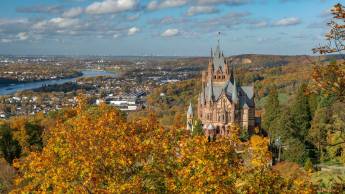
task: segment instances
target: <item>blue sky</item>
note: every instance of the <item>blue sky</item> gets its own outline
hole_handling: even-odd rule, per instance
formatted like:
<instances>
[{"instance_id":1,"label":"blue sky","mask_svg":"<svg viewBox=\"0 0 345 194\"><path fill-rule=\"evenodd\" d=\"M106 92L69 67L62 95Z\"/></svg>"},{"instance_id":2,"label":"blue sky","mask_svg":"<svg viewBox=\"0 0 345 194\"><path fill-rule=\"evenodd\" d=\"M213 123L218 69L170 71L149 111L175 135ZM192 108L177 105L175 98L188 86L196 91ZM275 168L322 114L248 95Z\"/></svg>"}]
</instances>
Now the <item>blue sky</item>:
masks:
<instances>
[{"instance_id":1,"label":"blue sky","mask_svg":"<svg viewBox=\"0 0 345 194\"><path fill-rule=\"evenodd\" d=\"M248 54L312 54L311 49L323 42L323 35L327 30L326 22L330 20L329 8L340 1L326 0L97 0L1 0L0 7L0 54L27 55L112 55L116 56L131 55L197 56L205 56L209 54L211 47L215 47L217 40L217 32L221 32L220 41L225 55Z\"/></svg>"}]
</instances>

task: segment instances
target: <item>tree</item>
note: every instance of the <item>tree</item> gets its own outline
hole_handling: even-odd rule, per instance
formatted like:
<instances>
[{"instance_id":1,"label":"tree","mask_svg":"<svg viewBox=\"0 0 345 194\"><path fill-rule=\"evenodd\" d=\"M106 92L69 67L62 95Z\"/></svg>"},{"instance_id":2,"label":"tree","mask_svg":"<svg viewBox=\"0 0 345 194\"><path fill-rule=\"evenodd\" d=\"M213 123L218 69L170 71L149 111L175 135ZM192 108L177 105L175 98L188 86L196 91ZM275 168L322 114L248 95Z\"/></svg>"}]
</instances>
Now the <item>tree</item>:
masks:
<instances>
[{"instance_id":1,"label":"tree","mask_svg":"<svg viewBox=\"0 0 345 194\"><path fill-rule=\"evenodd\" d=\"M291 108L291 112L293 135L298 138L303 142L305 141L305 138L307 134L310 127L311 115L308 99L308 97L306 94L306 90L307 86L306 84L302 84L298 90L295 98Z\"/></svg>"},{"instance_id":2,"label":"tree","mask_svg":"<svg viewBox=\"0 0 345 194\"><path fill-rule=\"evenodd\" d=\"M21 148L18 142L19 141L14 140L12 134L11 130L8 126L4 125L1 125L0 128L0 150L3 156L8 163L11 164L15 158L19 158L19 157L21 153Z\"/></svg>"},{"instance_id":3,"label":"tree","mask_svg":"<svg viewBox=\"0 0 345 194\"><path fill-rule=\"evenodd\" d=\"M279 103L278 94L277 90L275 86L272 86L269 91L269 94L265 103L264 108L265 111L263 117L262 127L269 132L272 137L274 138L276 132L274 128L272 128L272 124L274 121L274 120L278 118L280 114L280 107Z\"/></svg>"},{"instance_id":4,"label":"tree","mask_svg":"<svg viewBox=\"0 0 345 194\"><path fill-rule=\"evenodd\" d=\"M340 101L345 101L345 62L343 61L338 63L336 62L330 63L327 65L317 65L314 70L313 75L313 79L315 83L314 89L317 91L322 90L326 94L336 95ZM329 32L325 36L329 44L322 46L313 49L314 53L327 54L333 53L337 53L342 54L345 49L344 39L345 35L345 23L344 25L345 17L345 10L344 6L340 4L336 4L331 11L334 19L330 22L328 24L330 28Z\"/></svg>"},{"instance_id":5,"label":"tree","mask_svg":"<svg viewBox=\"0 0 345 194\"><path fill-rule=\"evenodd\" d=\"M175 193L211 193L215 192L226 193L228 192L233 193L237 192L235 187L236 179L239 175L239 171L240 159L235 153L235 148L229 138L219 138L209 143L206 138L202 136L196 136L183 142L181 146L180 157L177 158L179 165L177 172L177 177L180 184Z\"/></svg>"},{"instance_id":6,"label":"tree","mask_svg":"<svg viewBox=\"0 0 345 194\"><path fill-rule=\"evenodd\" d=\"M315 66L313 73L313 83L312 91L327 97L331 96L335 104L341 104L345 102L345 60L339 61L332 61L327 64L321 63ZM325 54L330 54L335 53L342 54L345 50L345 42L344 44L345 36L345 7L341 4L336 4L332 9L333 20L330 22L328 24L330 28L329 32L325 36L326 40L328 41L328 45L321 46L312 50L316 53ZM345 127L341 125L345 122L345 118L341 116L340 112L336 113L332 113L333 121L337 120L338 125L333 125L328 132L334 134L327 137L331 139L332 143L329 143L329 146L345 146L345 137L340 134L345 134Z\"/></svg>"},{"instance_id":7,"label":"tree","mask_svg":"<svg viewBox=\"0 0 345 194\"><path fill-rule=\"evenodd\" d=\"M329 129L330 125L331 114L331 110L328 106L323 108L318 108L311 123L311 127L309 130L307 139L315 146L318 150L319 161L324 161L325 157L325 149L328 144L327 139Z\"/></svg>"},{"instance_id":8,"label":"tree","mask_svg":"<svg viewBox=\"0 0 345 194\"><path fill-rule=\"evenodd\" d=\"M193 136L198 135L204 135L204 132L202 126L202 122L198 119L197 119L194 125L192 136L193 134Z\"/></svg>"},{"instance_id":9,"label":"tree","mask_svg":"<svg viewBox=\"0 0 345 194\"><path fill-rule=\"evenodd\" d=\"M126 121L116 109L103 105L97 108L89 108L81 103L76 109L77 115L59 124L49 132L49 138L46 145L41 152L32 152L22 161L17 161L15 165L21 171L21 175L17 180L20 186L20 191L44 191L65 192L70 191L87 193L90 192L139 192L143 191L152 192L157 192L166 188L163 181L165 176L164 170L170 166L169 161L175 161L164 155L170 153L169 149L174 146L168 144L175 141L167 141L171 138L177 138L181 135L171 132L171 137L163 129L159 128L155 119L150 119L133 123L126 123Z\"/></svg>"},{"instance_id":10,"label":"tree","mask_svg":"<svg viewBox=\"0 0 345 194\"><path fill-rule=\"evenodd\" d=\"M272 172L268 165L270 160L269 153L267 147L268 140L257 136L253 139L251 144L241 142L238 138L240 129L234 125L231 129L231 135L218 138L210 143L204 136L193 136L184 129L171 129L167 130L160 127L157 120L153 115L131 122L126 121L118 110L105 105L94 107L80 105L75 109L76 115L58 124L50 130L46 145L41 152L33 151L26 157L16 161L14 165L19 171L14 192L37 192L118 193L130 192L141 193L178 193L201 192L227 192L238 193L242 192L253 193L257 189L262 192L275 193L279 191L289 191L293 192L310 189L306 182L302 182L303 187Z\"/></svg>"}]
</instances>

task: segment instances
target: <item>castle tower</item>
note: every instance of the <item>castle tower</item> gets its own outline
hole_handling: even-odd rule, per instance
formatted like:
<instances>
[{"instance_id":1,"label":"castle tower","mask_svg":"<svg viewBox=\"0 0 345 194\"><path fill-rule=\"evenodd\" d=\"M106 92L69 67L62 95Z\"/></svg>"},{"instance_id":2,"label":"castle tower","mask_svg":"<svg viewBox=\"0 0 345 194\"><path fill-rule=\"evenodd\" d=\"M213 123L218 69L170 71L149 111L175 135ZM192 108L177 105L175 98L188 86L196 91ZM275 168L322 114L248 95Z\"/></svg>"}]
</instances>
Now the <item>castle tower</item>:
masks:
<instances>
[{"instance_id":1,"label":"castle tower","mask_svg":"<svg viewBox=\"0 0 345 194\"><path fill-rule=\"evenodd\" d=\"M218 38L218 43L215 49L211 49L210 57L207 68L202 73L202 86L198 98L197 111L197 115L201 122L205 135L211 139L219 135L229 135L230 132L227 130L231 125L235 124L244 129L252 130L256 127L254 92L254 86L249 86L241 85L237 83L240 79L235 79L234 70L235 65L233 60L227 60L223 52L220 48L219 40ZM191 106L189 107L187 117L187 129L192 130L193 115Z\"/></svg>"},{"instance_id":2,"label":"castle tower","mask_svg":"<svg viewBox=\"0 0 345 194\"><path fill-rule=\"evenodd\" d=\"M193 132L193 127L194 129L193 122L194 120L193 115L193 111L192 104L190 103L187 113L187 130L190 130L188 131Z\"/></svg>"}]
</instances>

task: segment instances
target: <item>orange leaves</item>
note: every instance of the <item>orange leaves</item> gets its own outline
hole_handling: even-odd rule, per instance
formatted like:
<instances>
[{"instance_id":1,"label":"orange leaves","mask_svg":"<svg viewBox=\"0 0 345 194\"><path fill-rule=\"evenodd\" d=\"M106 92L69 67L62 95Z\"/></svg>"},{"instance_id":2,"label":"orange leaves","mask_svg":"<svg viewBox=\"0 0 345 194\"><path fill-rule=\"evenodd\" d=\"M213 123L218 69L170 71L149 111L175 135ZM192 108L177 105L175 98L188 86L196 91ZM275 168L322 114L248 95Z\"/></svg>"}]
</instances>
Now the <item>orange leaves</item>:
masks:
<instances>
[{"instance_id":1,"label":"orange leaves","mask_svg":"<svg viewBox=\"0 0 345 194\"><path fill-rule=\"evenodd\" d=\"M208 142L204 136L192 136L184 130L174 129L162 129L153 115L133 122L127 122L120 112L113 108L105 105L97 107L80 106L75 116L60 123L50 130L46 145L41 152L32 152L23 160L14 162L15 167L19 169L19 175L16 180L17 189L12 192L15 192L91 193L214 193L237 193L241 191L253 191L247 189L248 184L267 183L261 187L270 188L275 182L276 174L272 174L265 164L268 156L266 147L267 139L254 136L250 142L251 151L247 161L243 154L238 154L236 150L240 148L247 150L249 145L241 143L236 135L239 129L235 126L231 129L234 135L227 137L221 137L212 142ZM261 165L250 165L252 161ZM265 174L260 174L264 168Z\"/></svg>"},{"instance_id":2,"label":"orange leaves","mask_svg":"<svg viewBox=\"0 0 345 194\"><path fill-rule=\"evenodd\" d=\"M345 63L343 62L338 63L336 62L331 62L330 64L322 66L320 65L315 67L312 76L314 83L310 86L312 87L311 89L315 92L321 92L326 95L329 95L336 96L339 100L344 101L345 99Z\"/></svg>"},{"instance_id":3,"label":"orange leaves","mask_svg":"<svg viewBox=\"0 0 345 194\"><path fill-rule=\"evenodd\" d=\"M19 169L21 173L17 180L17 185L24 191L38 191L43 192L51 190L55 192L79 191L86 192L88 191L95 192L99 191L116 192L140 191L146 188L156 190L159 183L152 184L149 180L153 179L143 177L156 175L164 177L161 174L167 174L164 169L169 162L174 156L176 143L175 139L181 136L178 131L173 130L169 133L159 127L157 121L152 117L132 123L127 123L120 112L112 107L104 105L97 107L89 107L81 105L76 108L77 112L76 116L56 125L56 127L50 130L47 144L41 153L32 153L22 161L19 161L15 164Z\"/></svg>"},{"instance_id":4,"label":"orange leaves","mask_svg":"<svg viewBox=\"0 0 345 194\"><path fill-rule=\"evenodd\" d=\"M181 192L188 193L227 192L235 192L234 187L235 178L238 176L237 168L241 162L229 138L222 138L212 142L208 142L206 138L201 136L195 136L185 140L184 142L181 142L178 160L179 168L177 171L177 176L181 185L179 188Z\"/></svg>"},{"instance_id":5,"label":"orange leaves","mask_svg":"<svg viewBox=\"0 0 345 194\"><path fill-rule=\"evenodd\" d=\"M271 159L271 154L268 149L268 142L269 144L268 138L263 138L255 135L251 137L250 142L250 147L249 151L251 156L250 155L251 160L251 164L255 167L267 166L270 165Z\"/></svg>"}]
</instances>

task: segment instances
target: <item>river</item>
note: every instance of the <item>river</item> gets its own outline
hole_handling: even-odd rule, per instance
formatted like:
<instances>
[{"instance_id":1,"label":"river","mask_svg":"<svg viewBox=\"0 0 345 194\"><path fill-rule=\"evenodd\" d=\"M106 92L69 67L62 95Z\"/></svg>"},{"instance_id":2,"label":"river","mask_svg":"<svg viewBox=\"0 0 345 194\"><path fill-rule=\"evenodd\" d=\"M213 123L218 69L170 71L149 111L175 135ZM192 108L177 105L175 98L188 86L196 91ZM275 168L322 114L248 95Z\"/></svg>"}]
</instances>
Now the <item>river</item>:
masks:
<instances>
[{"instance_id":1,"label":"river","mask_svg":"<svg viewBox=\"0 0 345 194\"><path fill-rule=\"evenodd\" d=\"M78 78L85 77L107 76L116 76L116 74L111 72L96 70L84 70L82 71L83 75L78 77L73 78L69 78L53 80L40 81L24 83L16 84L8 86L2 87L0 87L0 96L12 94L19 91L28 90L39 88L43 86L43 85L62 84L69 82L75 82Z\"/></svg>"}]
</instances>

